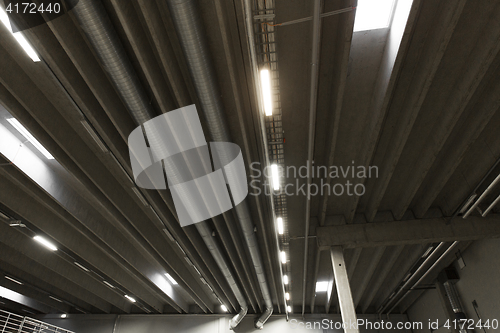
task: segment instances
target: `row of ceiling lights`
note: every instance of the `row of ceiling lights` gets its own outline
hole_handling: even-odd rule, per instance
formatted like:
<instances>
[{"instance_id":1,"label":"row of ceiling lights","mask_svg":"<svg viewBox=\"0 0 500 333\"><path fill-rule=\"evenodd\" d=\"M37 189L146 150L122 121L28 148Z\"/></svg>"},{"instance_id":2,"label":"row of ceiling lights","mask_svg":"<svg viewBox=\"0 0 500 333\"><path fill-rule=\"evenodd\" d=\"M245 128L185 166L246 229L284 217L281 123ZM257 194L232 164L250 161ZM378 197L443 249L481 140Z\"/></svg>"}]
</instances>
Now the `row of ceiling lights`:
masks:
<instances>
[{"instance_id":1,"label":"row of ceiling lights","mask_svg":"<svg viewBox=\"0 0 500 333\"><path fill-rule=\"evenodd\" d=\"M384 28L388 27L396 1L394 0L383 0L376 4L374 4L367 0L360 0L358 7L361 7L356 16L356 23L354 31L360 31ZM265 116L273 116L273 109L272 88L270 71L267 69L260 70L260 78ZM277 164L271 164L272 187L275 191L279 191L280 187L280 179L279 168ZM315 292L320 293L328 291L333 281L318 281L316 284ZM277 217L276 221L279 235L284 235L284 230L283 221L282 217ZM287 262L287 255L285 251L281 251L279 255L280 261L284 266ZM283 279L284 286L287 286L289 281L288 275L284 274ZM290 302L290 293L286 291L285 296L286 301ZM287 313L293 312L291 306L287 304Z\"/></svg>"},{"instance_id":2,"label":"row of ceiling lights","mask_svg":"<svg viewBox=\"0 0 500 333\"><path fill-rule=\"evenodd\" d=\"M260 72L260 76L261 86L264 106L265 116L273 116L273 106L272 91L271 78L270 73L268 69L262 69ZM277 164L271 164L271 185L274 191L279 191L280 187L280 177L279 168ZM284 225L282 217L277 217L276 222L279 235L284 235ZM286 311L291 314L292 308L290 304L290 295L289 291L285 291L285 299L287 303L286 307ZM287 255L286 251L282 250L278 253L280 261L285 266L287 262ZM282 278L283 283L286 290L289 283L289 279L288 275L284 274Z\"/></svg>"}]
</instances>

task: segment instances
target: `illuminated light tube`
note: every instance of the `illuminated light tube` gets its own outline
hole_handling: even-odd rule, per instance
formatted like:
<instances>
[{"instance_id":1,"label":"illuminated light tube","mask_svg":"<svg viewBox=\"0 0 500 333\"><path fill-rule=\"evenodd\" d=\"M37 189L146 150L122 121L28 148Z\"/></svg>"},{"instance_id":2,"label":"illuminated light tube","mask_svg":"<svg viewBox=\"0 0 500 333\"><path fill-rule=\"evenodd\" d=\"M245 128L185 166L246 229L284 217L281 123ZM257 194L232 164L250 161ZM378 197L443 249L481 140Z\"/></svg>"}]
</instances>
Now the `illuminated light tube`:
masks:
<instances>
[{"instance_id":1,"label":"illuminated light tube","mask_svg":"<svg viewBox=\"0 0 500 333\"><path fill-rule=\"evenodd\" d=\"M289 276L285 275L283 277L283 283L286 285L288 285L289 281L288 277Z\"/></svg>"},{"instance_id":2,"label":"illuminated light tube","mask_svg":"<svg viewBox=\"0 0 500 333\"><path fill-rule=\"evenodd\" d=\"M271 83L270 73L268 69L264 69L260 71L261 84L262 92L264 103L265 115L268 116L272 116L273 110L272 96Z\"/></svg>"},{"instance_id":3,"label":"illuminated light tube","mask_svg":"<svg viewBox=\"0 0 500 333\"><path fill-rule=\"evenodd\" d=\"M290 294L289 293L285 293L285 298L287 301L290 300Z\"/></svg>"},{"instance_id":4,"label":"illuminated light tube","mask_svg":"<svg viewBox=\"0 0 500 333\"><path fill-rule=\"evenodd\" d=\"M221 307L222 311L227 312L228 312L228 310L226 306L225 305L221 305Z\"/></svg>"},{"instance_id":5,"label":"illuminated light tube","mask_svg":"<svg viewBox=\"0 0 500 333\"><path fill-rule=\"evenodd\" d=\"M166 273L165 275L171 283L173 285L178 285L178 283L176 281L170 274Z\"/></svg>"},{"instance_id":6,"label":"illuminated light tube","mask_svg":"<svg viewBox=\"0 0 500 333\"><path fill-rule=\"evenodd\" d=\"M291 306L287 306L287 312L290 313L292 312L292 310Z\"/></svg>"},{"instance_id":7,"label":"illuminated light tube","mask_svg":"<svg viewBox=\"0 0 500 333\"><path fill-rule=\"evenodd\" d=\"M271 167L272 181L273 185L273 189L276 190L276 191L280 189L279 168L278 170L278 164L272 164Z\"/></svg>"},{"instance_id":8,"label":"illuminated light tube","mask_svg":"<svg viewBox=\"0 0 500 333\"><path fill-rule=\"evenodd\" d=\"M285 234L284 233L284 230L283 219L280 217L277 218L278 229L278 233L281 235Z\"/></svg>"},{"instance_id":9,"label":"illuminated light tube","mask_svg":"<svg viewBox=\"0 0 500 333\"><path fill-rule=\"evenodd\" d=\"M51 160L55 158L41 145L39 141L34 138L31 134L17 119L13 118L6 119L23 137L27 140L41 153L48 159Z\"/></svg>"},{"instance_id":10,"label":"illuminated light tube","mask_svg":"<svg viewBox=\"0 0 500 333\"><path fill-rule=\"evenodd\" d=\"M85 267L77 262L74 262L75 265L86 272L87 272L91 271Z\"/></svg>"},{"instance_id":11,"label":"illuminated light tube","mask_svg":"<svg viewBox=\"0 0 500 333\"><path fill-rule=\"evenodd\" d=\"M282 264L286 264L287 261L286 252L282 251L280 255L281 260Z\"/></svg>"},{"instance_id":12,"label":"illuminated light tube","mask_svg":"<svg viewBox=\"0 0 500 333\"><path fill-rule=\"evenodd\" d=\"M8 276L4 276L5 278L17 284L22 285L24 284L22 282Z\"/></svg>"},{"instance_id":13,"label":"illuminated light tube","mask_svg":"<svg viewBox=\"0 0 500 333\"><path fill-rule=\"evenodd\" d=\"M128 295L123 296L131 302L134 303L136 303L136 300L132 297Z\"/></svg>"},{"instance_id":14,"label":"illuminated light tube","mask_svg":"<svg viewBox=\"0 0 500 333\"><path fill-rule=\"evenodd\" d=\"M35 62L39 62L40 58L21 32L19 32L13 33L12 29L8 15L3 8L0 7L0 19L7 29L12 33L14 37L30 58Z\"/></svg>"},{"instance_id":15,"label":"illuminated light tube","mask_svg":"<svg viewBox=\"0 0 500 333\"><path fill-rule=\"evenodd\" d=\"M55 297L51 296L48 297L58 302L63 303L63 301Z\"/></svg>"},{"instance_id":16,"label":"illuminated light tube","mask_svg":"<svg viewBox=\"0 0 500 333\"><path fill-rule=\"evenodd\" d=\"M109 283L110 282L104 281L102 282L107 286L112 289L115 289L116 287Z\"/></svg>"},{"instance_id":17,"label":"illuminated light tube","mask_svg":"<svg viewBox=\"0 0 500 333\"><path fill-rule=\"evenodd\" d=\"M57 251L57 247L46 239L40 236L35 236L33 239L50 250L53 251Z\"/></svg>"},{"instance_id":18,"label":"illuminated light tube","mask_svg":"<svg viewBox=\"0 0 500 333\"><path fill-rule=\"evenodd\" d=\"M67 318L67 314L62 314L60 317L64 319L65 318Z\"/></svg>"}]
</instances>

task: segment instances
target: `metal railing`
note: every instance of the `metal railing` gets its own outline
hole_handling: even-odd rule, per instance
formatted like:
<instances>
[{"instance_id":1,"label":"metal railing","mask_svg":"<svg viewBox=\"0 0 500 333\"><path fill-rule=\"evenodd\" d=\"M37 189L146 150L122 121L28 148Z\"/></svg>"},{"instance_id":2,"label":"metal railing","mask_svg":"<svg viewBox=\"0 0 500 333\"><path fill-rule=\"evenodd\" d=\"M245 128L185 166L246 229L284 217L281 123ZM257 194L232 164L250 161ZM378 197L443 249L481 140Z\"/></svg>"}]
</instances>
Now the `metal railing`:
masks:
<instances>
[{"instance_id":1,"label":"metal railing","mask_svg":"<svg viewBox=\"0 0 500 333\"><path fill-rule=\"evenodd\" d=\"M51 325L28 317L25 317L5 311L0 310L0 333L74 333L74 332Z\"/></svg>"}]
</instances>

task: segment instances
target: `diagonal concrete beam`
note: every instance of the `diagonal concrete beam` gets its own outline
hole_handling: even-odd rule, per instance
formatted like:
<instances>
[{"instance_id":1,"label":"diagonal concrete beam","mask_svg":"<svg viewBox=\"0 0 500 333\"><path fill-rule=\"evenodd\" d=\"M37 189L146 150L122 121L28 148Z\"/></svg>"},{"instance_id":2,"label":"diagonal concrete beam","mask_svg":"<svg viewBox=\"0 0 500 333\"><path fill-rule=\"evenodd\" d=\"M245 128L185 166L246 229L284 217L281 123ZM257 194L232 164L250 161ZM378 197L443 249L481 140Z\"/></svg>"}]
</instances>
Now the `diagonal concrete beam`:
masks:
<instances>
[{"instance_id":1,"label":"diagonal concrete beam","mask_svg":"<svg viewBox=\"0 0 500 333\"><path fill-rule=\"evenodd\" d=\"M427 219L404 221L359 224L328 227L321 227L317 229L317 238L320 248L325 248L335 246L341 246L345 248L371 247L416 244L424 244L438 242L463 241L470 241L491 238L500 238L500 215L492 215L484 218L478 217L472 217L466 220L459 218L452 220L443 218Z\"/></svg>"},{"instance_id":2,"label":"diagonal concrete beam","mask_svg":"<svg viewBox=\"0 0 500 333\"><path fill-rule=\"evenodd\" d=\"M440 111L436 116L432 135L424 138L421 150L416 155L415 163L412 168L412 177L406 178L405 188L399 197L393 211L396 219L400 220L406 212L424 180L429 173L442 149L456 127L483 79L498 65L497 58L500 48L500 25L497 18L500 11L500 3L490 15L490 20L479 34L482 38L477 40L475 45L463 65L460 77L456 81L451 94L447 97L444 108L435 108ZM476 117L481 118L480 114L475 108L473 112ZM459 132L462 136L464 131Z\"/></svg>"},{"instance_id":3,"label":"diagonal concrete beam","mask_svg":"<svg viewBox=\"0 0 500 333\"><path fill-rule=\"evenodd\" d=\"M389 135L391 144L381 148L380 155L383 156L382 163L379 167L382 172L380 177L377 181L373 190L375 195L371 196L366 208L366 216L368 221L373 221L374 217L385 194L412 129L436 74L463 10L466 0L442 2L441 8L435 13L434 25L427 36L426 40L421 52L414 72L414 76L405 97L403 107L395 113L394 120L397 124L393 126L393 130Z\"/></svg>"}]
</instances>

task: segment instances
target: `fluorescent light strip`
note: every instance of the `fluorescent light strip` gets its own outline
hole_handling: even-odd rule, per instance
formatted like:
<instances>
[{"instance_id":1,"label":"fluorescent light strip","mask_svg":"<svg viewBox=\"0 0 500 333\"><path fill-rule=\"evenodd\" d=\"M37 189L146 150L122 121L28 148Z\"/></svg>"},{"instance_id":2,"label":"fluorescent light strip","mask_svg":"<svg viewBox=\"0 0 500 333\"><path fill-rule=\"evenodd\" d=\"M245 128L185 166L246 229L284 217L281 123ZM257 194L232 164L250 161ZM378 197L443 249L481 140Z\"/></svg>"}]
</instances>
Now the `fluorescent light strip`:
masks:
<instances>
[{"instance_id":1,"label":"fluorescent light strip","mask_svg":"<svg viewBox=\"0 0 500 333\"><path fill-rule=\"evenodd\" d=\"M289 281L288 277L289 276L285 275L283 277L283 283L286 285L288 285Z\"/></svg>"},{"instance_id":2,"label":"fluorescent light strip","mask_svg":"<svg viewBox=\"0 0 500 333\"><path fill-rule=\"evenodd\" d=\"M272 116L273 108L272 98L271 83L270 73L269 70L265 69L261 70L260 74L261 82L262 93L264 102L265 115L268 116Z\"/></svg>"},{"instance_id":3,"label":"fluorescent light strip","mask_svg":"<svg viewBox=\"0 0 500 333\"><path fill-rule=\"evenodd\" d=\"M90 272L90 270L85 267L77 262L74 262L75 265L78 266L78 267L86 272Z\"/></svg>"},{"instance_id":4,"label":"fluorescent light strip","mask_svg":"<svg viewBox=\"0 0 500 333\"><path fill-rule=\"evenodd\" d=\"M39 141L35 139L32 135L17 119L13 118L6 119L23 137L27 140L41 153L48 159L51 160L55 158L41 145Z\"/></svg>"},{"instance_id":5,"label":"fluorescent light strip","mask_svg":"<svg viewBox=\"0 0 500 333\"><path fill-rule=\"evenodd\" d=\"M53 251L57 251L57 247L49 241L46 239L40 236L35 236L33 239L50 250Z\"/></svg>"},{"instance_id":6,"label":"fluorescent light strip","mask_svg":"<svg viewBox=\"0 0 500 333\"><path fill-rule=\"evenodd\" d=\"M15 279L8 276L4 276L5 278L11 281L20 285L23 285L23 283Z\"/></svg>"},{"instance_id":7,"label":"fluorescent light strip","mask_svg":"<svg viewBox=\"0 0 500 333\"><path fill-rule=\"evenodd\" d=\"M176 281L170 274L166 273L165 275L168 279L173 285L178 285L178 283Z\"/></svg>"},{"instance_id":8,"label":"fluorescent light strip","mask_svg":"<svg viewBox=\"0 0 500 333\"><path fill-rule=\"evenodd\" d=\"M285 293L285 298L287 301L290 300L290 295L287 291L287 293Z\"/></svg>"},{"instance_id":9,"label":"fluorescent light strip","mask_svg":"<svg viewBox=\"0 0 500 333\"><path fill-rule=\"evenodd\" d=\"M67 318L67 314L62 314L60 317L64 319L65 318Z\"/></svg>"},{"instance_id":10,"label":"fluorescent light strip","mask_svg":"<svg viewBox=\"0 0 500 333\"><path fill-rule=\"evenodd\" d=\"M48 297L58 302L63 303L63 301L55 297L51 296Z\"/></svg>"},{"instance_id":11,"label":"fluorescent light strip","mask_svg":"<svg viewBox=\"0 0 500 333\"><path fill-rule=\"evenodd\" d=\"M292 312L292 310L291 306L287 306L287 312L290 313Z\"/></svg>"},{"instance_id":12,"label":"fluorescent light strip","mask_svg":"<svg viewBox=\"0 0 500 333\"><path fill-rule=\"evenodd\" d=\"M277 218L278 229L278 233L281 235L285 234L284 233L284 230L283 219L280 217Z\"/></svg>"},{"instance_id":13,"label":"fluorescent light strip","mask_svg":"<svg viewBox=\"0 0 500 333\"><path fill-rule=\"evenodd\" d=\"M21 32L19 32L13 33L13 32L8 15L2 7L0 7L0 19L7 29L12 33L14 37L20 45L28 55L35 62L39 62L40 58Z\"/></svg>"},{"instance_id":14,"label":"fluorescent light strip","mask_svg":"<svg viewBox=\"0 0 500 333\"><path fill-rule=\"evenodd\" d=\"M112 289L115 289L116 287L109 283L110 282L104 281L102 282L107 286Z\"/></svg>"},{"instance_id":15,"label":"fluorescent light strip","mask_svg":"<svg viewBox=\"0 0 500 333\"><path fill-rule=\"evenodd\" d=\"M286 252L282 251L280 254L280 256L282 264L286 264L287 261Z\"/></svg>"},{"instance_id":16,"label":"fluorescent light strip","mask_svg":"<svg viewBox=\"0 0 500 333\"><path fill-rule=\"evenodd\" d=\"M136 300L132 297L127 295L123 296L131 302L134 303L136 303Z\"/></svg>"},{"instance_id":17,"label":"fluorescent light strip","mask_svg":"<svg viewBox=\"0 0 500 333\"><path fill-rule=\"evenodd\" d=\"M271 165L271 169L273 188L275 190L279 190L280 186L279 171L278 165L277 164L273 164Z\"/></svg>"},{"instance_id":18,"label":"fluorescent light strip","mask_svg":"<svg viewBox=\"0 0 500 333\"><path fill-rule=\"evenodd\" d=\"M227 312L228 312L228 310L226 306L225 305L221 305L221 307L222 311Z\"/></svg>"}]
</instances>

